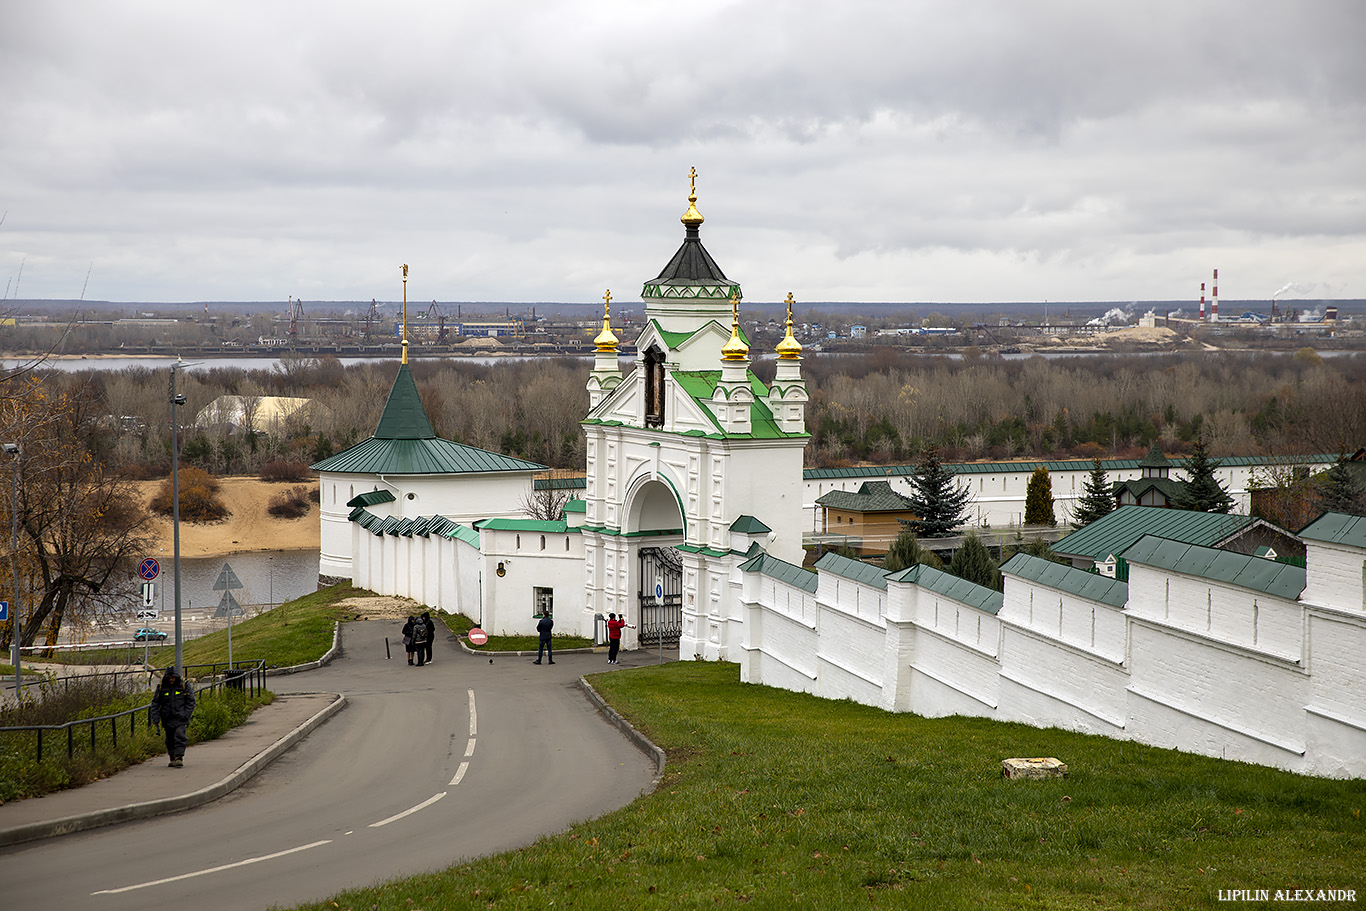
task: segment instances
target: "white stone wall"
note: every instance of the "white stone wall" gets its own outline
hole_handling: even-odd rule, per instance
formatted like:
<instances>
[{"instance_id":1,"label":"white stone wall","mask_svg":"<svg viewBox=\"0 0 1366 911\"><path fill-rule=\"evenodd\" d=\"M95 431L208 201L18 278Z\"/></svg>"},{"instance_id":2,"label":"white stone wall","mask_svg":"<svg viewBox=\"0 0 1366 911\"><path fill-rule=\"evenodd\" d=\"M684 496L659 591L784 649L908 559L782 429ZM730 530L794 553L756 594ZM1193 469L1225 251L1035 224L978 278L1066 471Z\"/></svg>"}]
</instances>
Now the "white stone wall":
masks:
<instances>
[{"instance_id":1,"label":"white stone wall","mask_svg":"<svg viewBox=\"0 0 1366 911\"><path fill-rule=\"evenodd\" d=\"M971 490L973 498L969 511L971 524L1004 527L1023 524L1027 487L1033 468L1011 472L966 472L958 475L958 484ZM870 474L866 476L828 479L804 480L802 494L803 528L809 532L820 532L821 510L815 504L818 497L833 490L856 492L863 482L869 480L888 480L895 491L908 497L912 492L910 475L892 476ZM1060 524L1067 522L1084 491L1091 468L1088 463L1083 469L1050 472L1056 517ZM1215 476L1234 500L1234 512L1247 513L1250 506L1248 487L1255 469L1249 465L1217 468ZM1140 479L1142 472L1136 469L1107 470L1107 479L1110 483ZM1187 479L1184 470L1174 464L1169 477L1179 480ZM1331 462L1313 463L1312 470L1316 471L1331 467Z\"/></svg>"},{"instance_id":2,"label":"white stone wall","mask_svg":"<svg viewBox=\"0 0 1366 911\"><path fill-rule=\"evenodd\" d=\"M1366 613L1360 601L1365 552L1357 548L1310 544L1307 593L1346 604L1311 603L1137 564L1130 566L1129 601L1122 607L1089 600L1021 578L1007 575L1003 605L996 616L913 584L889 582L887 590L822 571L816 596L756 572L738 573L737 599L742 605L742 680L931 716L964 714L1088 732L1317 775L1366 778Z\"/></svg>"}]
</instances>

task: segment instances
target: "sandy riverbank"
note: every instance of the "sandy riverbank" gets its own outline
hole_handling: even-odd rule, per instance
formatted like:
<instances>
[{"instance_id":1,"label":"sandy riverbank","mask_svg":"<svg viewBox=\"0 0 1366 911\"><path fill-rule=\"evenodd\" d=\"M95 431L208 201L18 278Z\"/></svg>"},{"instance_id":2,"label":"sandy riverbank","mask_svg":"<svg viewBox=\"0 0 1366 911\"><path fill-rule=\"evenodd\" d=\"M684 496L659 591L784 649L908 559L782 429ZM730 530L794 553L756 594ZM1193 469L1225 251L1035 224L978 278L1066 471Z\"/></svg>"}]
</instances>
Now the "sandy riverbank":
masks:
<instances>
[{"instance_id":1,"label":"sandy riverbank","mask_svg":"<svg viewBox=\"0 0 1366 911\"><path fill-rule=\"evenodd\" d=\"M269 516L267 507L272 496L298 485L292 482L265 482L253 477L220 478L221 495L232 515L217 523L193 523L182 521L180 527L180 552L182 557L215 557L247 552L306 549L317 550L320 546L320 528L317 504L312 504L309 513L299 519L282 519ZM152 528L158 546L169 556L173 551L173 529L171 519L153 515ZM159 490L161 482L142 482L137 485L146 504ZM305 485L316 489L316 481Z\"/></svg>"}]
</instances>

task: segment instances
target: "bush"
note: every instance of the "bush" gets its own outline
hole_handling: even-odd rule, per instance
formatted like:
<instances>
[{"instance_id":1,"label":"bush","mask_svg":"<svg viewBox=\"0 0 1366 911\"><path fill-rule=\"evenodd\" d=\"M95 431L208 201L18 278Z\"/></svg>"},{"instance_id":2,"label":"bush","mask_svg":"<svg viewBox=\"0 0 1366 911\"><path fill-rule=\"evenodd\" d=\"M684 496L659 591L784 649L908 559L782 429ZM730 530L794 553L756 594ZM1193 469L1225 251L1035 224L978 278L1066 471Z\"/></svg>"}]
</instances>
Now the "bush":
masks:
<instances>
[{"instance_id":1,"label":"bush","mask_svg":"<svg viewBox=\"0 0 1366 911\"><path fill-rule=\"evenodd\" d=\"M195 467L186 467L179 471L179 502L180 519L191 522L206 522L219 520L229 515L229 511L219 495L220 485L217 479L203 470ZM156 496L151 500L150 509L159 515L170 516L173 511L173 481L169 478L164 480Z\"/></svg>"},{"instance_id":2,"label":"bush","mask_svg":"<svg viewBox=\"0 0 1366 911\"><path fill-rule=\"evenodd\" d=\"M268 504L267 511L269 515L280 518L299 518L307 514L310 509L310 498L308 490L303 486L295 486L289 490L281 492L273 496Z\"/></svg>"},{"instance_id":3,"label":"bush","mask_svg":"<svg viewBox=\"0 0 1366 911\"><path fill-rule=\"evenodd\" d=\"M259 472L259 479L265 481L302 481L309 480L311 476L309 466L306 462L296 461L273 460L262 465Z\"/></svg>"}]
</instances>

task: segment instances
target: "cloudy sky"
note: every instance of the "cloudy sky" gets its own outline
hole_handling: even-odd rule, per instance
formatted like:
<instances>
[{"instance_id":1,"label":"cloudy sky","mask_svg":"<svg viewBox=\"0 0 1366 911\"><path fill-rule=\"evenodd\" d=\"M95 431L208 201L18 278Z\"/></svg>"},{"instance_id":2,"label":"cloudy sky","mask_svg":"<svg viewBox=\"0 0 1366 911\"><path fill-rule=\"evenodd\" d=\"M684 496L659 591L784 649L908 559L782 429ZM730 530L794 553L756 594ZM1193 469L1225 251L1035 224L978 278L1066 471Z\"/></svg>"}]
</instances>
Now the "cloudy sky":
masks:
<instances>
[{"instance_id":1,"label":"cloudy sky","mask_svg":"<svg viewBox=\"0 0 1366 911\"><path fill-rule=\"evenodd\" d=\"M690 167L697 167L703 242L750 300L947 302L1193 300L1218 267L1222 299L1366 298L1366 4L1358 0L1145 0L1141 3L1045 0L846 0L407 2L7 0L0 5L0 265L7 297L138 301L399 299L401 263L410 264L409 300L523 302L635 299L680 243Z\"/></svg>"}]
</instances>

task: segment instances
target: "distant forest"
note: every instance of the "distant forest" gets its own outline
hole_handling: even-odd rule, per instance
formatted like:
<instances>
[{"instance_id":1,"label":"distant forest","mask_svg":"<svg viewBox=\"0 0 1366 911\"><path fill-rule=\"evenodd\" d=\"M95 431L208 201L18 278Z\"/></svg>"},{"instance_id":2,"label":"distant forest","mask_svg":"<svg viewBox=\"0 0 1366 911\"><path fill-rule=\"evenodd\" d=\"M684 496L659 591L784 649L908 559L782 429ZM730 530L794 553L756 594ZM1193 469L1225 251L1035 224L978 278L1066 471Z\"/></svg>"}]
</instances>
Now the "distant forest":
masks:
<instances>
[{"instance_id":1,"label":"distant forest","mask_svg":"<svg viewBox=\"0 0 1366 911\"><path fill-rule=\"evenodd\" d=\"M1366 444L1366 353L1323 357L1309 348L1292 354L1185 353L1177 355L1117 355L1009 360L984 354L961 359L912 357L888 348L868 356L815 354L801 363L809 388L807 467L913 462L932 443L946 460L1040 458L1134 457L1156 442L1170 455L1181 455L1199 434L1212 455L1349 453ZM225 368L181 372L182 461L216 474L256 473L269 462L312 463L367 439L375 429L398 367L395 362L344 365L336 359L284 358L271 369ZM586 460L580 422L587 410L587 361L561 359L509 361L488 365L443 358L413 362L414 378L438 436L566 469L582 469ZM109 465L130 477L163 477L170 470L168 369L68 372L38 368L43 384L86 401L91 448ZM320 406L276 435L194 428L195 415L220 395L308 397ZM755 369L764 380L771 379L772 361L759 361Z\"/></svg>"}]
</instances>

